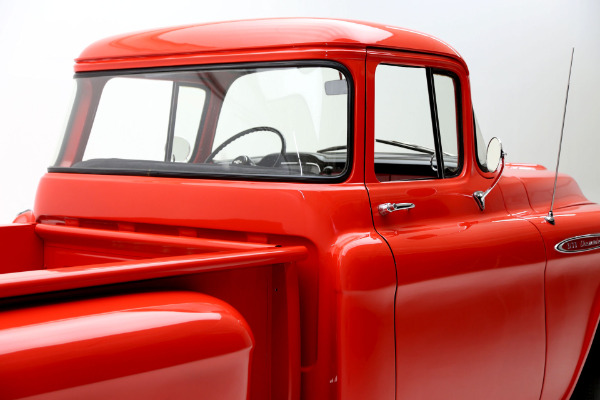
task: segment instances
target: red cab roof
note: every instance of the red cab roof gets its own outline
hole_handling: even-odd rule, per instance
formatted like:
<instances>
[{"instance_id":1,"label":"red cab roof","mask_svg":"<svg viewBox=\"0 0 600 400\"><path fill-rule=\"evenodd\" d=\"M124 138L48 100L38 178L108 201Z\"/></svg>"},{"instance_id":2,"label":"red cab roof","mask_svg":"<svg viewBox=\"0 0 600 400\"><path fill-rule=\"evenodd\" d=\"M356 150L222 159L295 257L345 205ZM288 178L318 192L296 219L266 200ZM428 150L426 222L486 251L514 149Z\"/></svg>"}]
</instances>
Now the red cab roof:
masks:
<instances>
[{"instance_id":1,"label":"red cab roof","mask_svg":"<svg viewBox=\"0 0 600 400\"><path fill-rule=\"evenodd\" d=\"M269 49L312 46L323 47L329 46L359 48L373 47L424 52L438 54L460 59L460 55L451 47L435 37L415 31L380 24L341 20L302 18L287 18L283 19L271 19L219 22L159 29L115 36L95 42L84 50L76 62L92 62L102 60L196 54L220 52L231 50Z\"/></svg>"}]
</instances>

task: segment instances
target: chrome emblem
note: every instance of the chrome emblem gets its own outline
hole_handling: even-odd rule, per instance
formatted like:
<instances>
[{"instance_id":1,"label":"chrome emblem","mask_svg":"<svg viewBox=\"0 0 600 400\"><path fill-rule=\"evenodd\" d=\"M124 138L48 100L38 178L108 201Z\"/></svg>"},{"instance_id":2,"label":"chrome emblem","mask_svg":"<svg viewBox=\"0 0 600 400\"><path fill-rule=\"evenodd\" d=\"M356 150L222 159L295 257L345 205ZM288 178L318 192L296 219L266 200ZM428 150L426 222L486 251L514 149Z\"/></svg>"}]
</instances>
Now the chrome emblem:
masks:
<instances>
[{"instance_id":1,"label":"chrome emblem","mask_svg":"<svg viewBox=\"0 0 600 400\"><path fill-rule=\"evenodd\" d=\"M566 253L575 253L589 251L593 250L600 249L600 234L589 234L591 235L586 235L569 238L562 241L555 246L555 250L559 252Z\"/></svg>"}]
</instances>

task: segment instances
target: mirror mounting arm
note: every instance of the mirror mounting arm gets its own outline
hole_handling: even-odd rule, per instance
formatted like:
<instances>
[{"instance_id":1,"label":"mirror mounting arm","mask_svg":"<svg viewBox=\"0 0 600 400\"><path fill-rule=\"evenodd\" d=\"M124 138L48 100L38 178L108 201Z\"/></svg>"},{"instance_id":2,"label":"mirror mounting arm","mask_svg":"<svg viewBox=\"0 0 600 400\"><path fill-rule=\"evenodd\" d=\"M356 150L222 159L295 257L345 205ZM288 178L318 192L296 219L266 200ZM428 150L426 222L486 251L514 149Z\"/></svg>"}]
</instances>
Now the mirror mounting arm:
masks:
<instances>
[{"instance_id":1,"label":"mirror mounting arm","mask_svg":"<svg viewBox=\"0 0 600 400\"><path fill-rule=\"evenodd\" d=\"M480 191L473 192L473 197L475 200L481 211L485 211L485 199L488 194L492 191L497 184L501 177L505 166L505 157L506 153L501 149L500 155L501 163L501 167L499 172L491 186L491 187L484 192Z\"/></svg>"}]
</instances>

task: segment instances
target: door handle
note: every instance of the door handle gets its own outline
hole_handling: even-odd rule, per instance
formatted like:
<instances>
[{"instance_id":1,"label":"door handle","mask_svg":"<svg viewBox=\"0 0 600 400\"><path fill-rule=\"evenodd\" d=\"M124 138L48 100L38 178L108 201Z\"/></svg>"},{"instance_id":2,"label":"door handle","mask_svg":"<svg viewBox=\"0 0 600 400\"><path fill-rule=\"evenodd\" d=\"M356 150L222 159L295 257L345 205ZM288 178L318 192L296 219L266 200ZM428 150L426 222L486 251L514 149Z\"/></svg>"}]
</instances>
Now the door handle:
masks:
<instances>
[{"instance_id":1,"label":"door handle","mask_svg":"<svg viewBox=\"0 0 600 400\"><path fill-rule=\"evenodd\" d=\"M416 206L412 203L383 203L378 206L378 210L381 215L384 216L393 212L401 210L406 210L414 208Z\"/></svg>"}]
</instances>

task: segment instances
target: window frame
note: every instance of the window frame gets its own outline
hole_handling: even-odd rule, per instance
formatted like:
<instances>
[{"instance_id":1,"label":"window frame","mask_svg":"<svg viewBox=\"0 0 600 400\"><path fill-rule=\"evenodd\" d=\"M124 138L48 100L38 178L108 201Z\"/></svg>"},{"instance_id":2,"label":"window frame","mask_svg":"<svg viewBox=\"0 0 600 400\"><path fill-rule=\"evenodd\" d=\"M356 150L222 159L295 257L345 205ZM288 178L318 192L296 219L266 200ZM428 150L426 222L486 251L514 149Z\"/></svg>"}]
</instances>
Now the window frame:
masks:
<instances>
[{"instance_id":1,"label":"window frame","mask_svg":"<svg viewBox=\"0 0 600 400\"><path fill-rule=\"evenodd\" d=\"M177 83L173 85L173 92L171 100L173 104L171 104L169 119L169 126L167 136L167 140L165 152L165 159L172 156L176 124L177 122L176 117L178 109L179 99L179 94L182 87L188 87L203 90L205 94L203 108L196 133L195 143L191 144L189 157L191 158L196 152L200 144L201 134L203 131L212 95L212 93L209 88L203 85L186 83L186 84Z\"/></svg>"},{"instance_id":2,"label":"window frame","mask_svg":"<svg viewBox=\"0 0 600 400\"><path fill-rule=\"evenodd\" d=\"M456 73L446 70L438 68L428 67L431 71L432 77L432 81L434 75L446 76L452 79L454 83L454 99L456 122L457 158L458 156L456 172L450 175L446 175L444 170L442 179L447 179L457 177L462 173L464 166L464 135L462 114L463 116L462 94L460 80ZM439 127L439 116L438 118L438 134L440 142L440 148L441 146L441 130ZM440 157L443 158L442 153L440 153ZM436 109L436 115L437 113L437 107Z\"/></svg>"}]
</instances>

